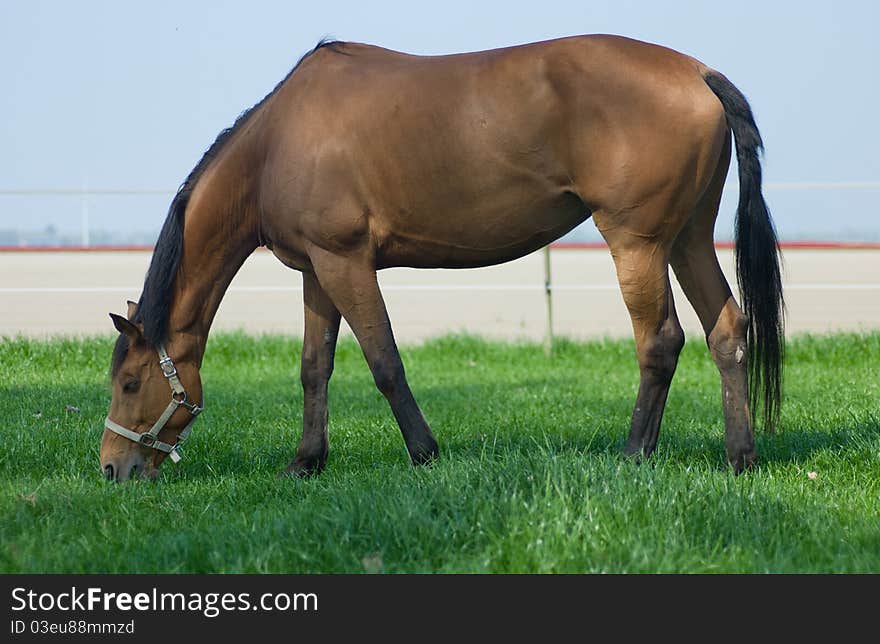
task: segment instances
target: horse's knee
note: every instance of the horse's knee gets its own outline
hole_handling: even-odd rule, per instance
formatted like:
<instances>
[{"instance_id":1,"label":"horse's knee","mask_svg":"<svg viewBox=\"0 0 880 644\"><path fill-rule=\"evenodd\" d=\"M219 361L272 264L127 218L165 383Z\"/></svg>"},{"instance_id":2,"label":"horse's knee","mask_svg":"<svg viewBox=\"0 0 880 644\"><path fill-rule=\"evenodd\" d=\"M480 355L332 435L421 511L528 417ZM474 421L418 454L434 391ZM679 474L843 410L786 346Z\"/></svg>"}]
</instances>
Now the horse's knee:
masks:
<instances>
[{"instance_id":1,"label":"horse's knee","mask_svg":"<svg viewBox=\"0 0 880 644\"><path fill-rule=\"evenodd\" d=\"M672 380L677 364L677 360L685 342L685 336L680 324L673 320L666 320L658 332L654 334L641 345L639 353L639 363L640 369L644 375L657 382L667 384Z\"/></svg>"},{"instance_id":2,"label":"horse's knee","mask_svg":"<svg viewBox=\"0 0 880 644\"><path fill-rule=\"evenodd\" d=\"M322 359L321 356L311 352L304 351L302 356L301 367L301 381L304 392L308 394L314 393L323 389L327 384L333 372L333 359Z\"/></svg>"},{"instance_id":3,"label":"horse's knee","mask_svg":"<svg viewBox=\"0 0 880 644\"><path fill-rule=\"evenodd\" d=\"M387 397L392 396L398 390L405 379L405 373L403 365L399 358L383 358L370 365L375 384L379 391Z\"/></svg>"}]
</instances>

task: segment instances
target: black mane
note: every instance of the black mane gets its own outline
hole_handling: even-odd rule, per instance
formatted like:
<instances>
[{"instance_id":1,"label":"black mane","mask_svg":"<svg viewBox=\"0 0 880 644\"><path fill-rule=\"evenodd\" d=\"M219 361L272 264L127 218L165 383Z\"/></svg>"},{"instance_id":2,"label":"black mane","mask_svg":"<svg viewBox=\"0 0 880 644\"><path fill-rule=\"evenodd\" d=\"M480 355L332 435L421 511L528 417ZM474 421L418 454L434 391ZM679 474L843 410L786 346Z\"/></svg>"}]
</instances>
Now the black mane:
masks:
<instances>
[{"instance_id":1,"label":"black mane","mask_svg":"<svg viewBox=\"0 0 880 644\"><path fill-rule=\"evenodd\" d=\"M312 49L304 54L286 76L257 104L241 113L230 128L222 130L179 188L170 205L167 217L159 234L145 279L143 289L132 322L143 324L143 333L146 340L151 346L156 347L165 340L167 335L173 283L179 268L183 250L184 215L188 202L199 179L213 159L217 157L225 144L298 68L304 60L320 49L340 45L337 41L324 38ZM126 336L120 334L115 346L111 363L111 375L115 375L127 352L128 344Z\"/></svg>"}]
</instances>

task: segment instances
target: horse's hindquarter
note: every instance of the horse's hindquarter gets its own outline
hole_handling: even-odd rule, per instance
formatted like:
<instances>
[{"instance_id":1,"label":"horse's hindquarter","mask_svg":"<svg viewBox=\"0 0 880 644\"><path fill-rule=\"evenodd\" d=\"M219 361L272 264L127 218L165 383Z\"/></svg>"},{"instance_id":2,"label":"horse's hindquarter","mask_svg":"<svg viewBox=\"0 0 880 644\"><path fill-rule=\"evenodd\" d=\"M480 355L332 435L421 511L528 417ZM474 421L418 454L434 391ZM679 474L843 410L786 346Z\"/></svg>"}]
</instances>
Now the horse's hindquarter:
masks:
<instances>
[{"instance_id":1,"label":"horse's hindquarter","mask_svg":"<svg viewBox=\"0 0 880 644\"><path fill-rule=\"evenodd\" d=\"M263 199L275 238L292 239L283 230L297 230L309 243L343 253L370 246L378 266L400 265L442 267L489 265L516 258L556 239L589 216L591 208L609 208L640 197L640 171L646 152L688 144L658 140L677 125L664 114L651 114L665 98L647 100L639 94L653 91L629 40L607 41L585 37L471 54L437 57L415 57L361 45L346 45L341 52L328 52L292 78L281 97L284 118L266 168L272 179L263 183L279 191ZM656 182L666 181L655 167Z\"/></svg>"}]
</instances>

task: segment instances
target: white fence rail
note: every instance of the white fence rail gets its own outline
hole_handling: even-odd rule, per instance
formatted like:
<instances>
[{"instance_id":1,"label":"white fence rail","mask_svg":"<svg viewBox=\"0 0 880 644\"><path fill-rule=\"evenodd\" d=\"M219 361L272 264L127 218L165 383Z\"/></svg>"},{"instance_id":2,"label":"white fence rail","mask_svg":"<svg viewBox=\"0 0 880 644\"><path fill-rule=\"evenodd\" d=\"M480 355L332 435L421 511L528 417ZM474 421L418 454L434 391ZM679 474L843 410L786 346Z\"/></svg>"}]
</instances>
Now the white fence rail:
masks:
<instances>
[{"instance_id":1,"label":"white fence rail","mask_svg":"<svg viewBox=\"0 0 880 644\"><path fill-rule=\"evenodd\" d=\"M154 197L165 196L170 200L176 190L165 188L96 188L85 185L79 188L66 187L0 188L0 197L52 197L79 198L80 202L79 214L80 246L91 246L91 204L94 198L107 197ZM853 192L880 190L880 180L841 180L839 181L769 181L764 183L764 188L767 193L816 192L838 191ZM735 195L737 188L736 183L730 183L724 187L726 193ZM879 234L872 229L872 236L876 238Z\"/></svg>"}]
</instances>

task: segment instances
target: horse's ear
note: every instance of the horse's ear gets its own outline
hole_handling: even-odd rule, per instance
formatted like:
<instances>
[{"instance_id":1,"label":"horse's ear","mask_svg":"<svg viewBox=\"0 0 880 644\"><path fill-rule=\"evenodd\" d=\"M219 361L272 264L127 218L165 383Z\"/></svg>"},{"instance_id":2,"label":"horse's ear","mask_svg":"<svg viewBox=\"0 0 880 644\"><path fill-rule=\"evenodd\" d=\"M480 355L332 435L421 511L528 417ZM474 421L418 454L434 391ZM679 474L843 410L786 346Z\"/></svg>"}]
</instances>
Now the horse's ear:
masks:
<instances>
[{"instance_id":1,"label":"horse's ear","mask_svg":"<svg viewBox=\"0 0 880 644\"><path fill-rule=\"evenodd\" d=\"M142 340L143 336L141 331L134 323L123 317L114 313L109 313L110 317L116 329L121 333L126 335L132 342L136 342Z\"/></svg>"},{"instance_id":2,"label":"horse's ear","mask_svg":"<svg viewBox=\"0 0 880 644\"><path fill-rule=\"evenodd\" d=\"M127 316L129 320L133 319L137 308L137 303L127 299Z\"/></svg>"}]
</instances>

